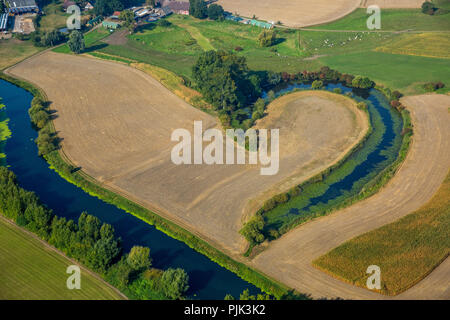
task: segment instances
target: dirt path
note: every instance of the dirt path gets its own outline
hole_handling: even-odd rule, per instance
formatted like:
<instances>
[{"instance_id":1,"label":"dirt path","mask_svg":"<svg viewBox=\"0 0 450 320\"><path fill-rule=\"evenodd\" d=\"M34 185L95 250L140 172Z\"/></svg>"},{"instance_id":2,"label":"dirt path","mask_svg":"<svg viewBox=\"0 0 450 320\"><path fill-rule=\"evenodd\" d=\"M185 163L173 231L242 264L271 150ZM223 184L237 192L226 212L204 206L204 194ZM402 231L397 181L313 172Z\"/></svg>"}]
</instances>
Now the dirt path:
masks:
<instances>
[{"instance_id":1,"label":"dirt path","mask_svg":"<svg viewBox=\"0 0 450 320\"><path fill-rule=\"evenodd\" d=\"M321 218L293 230L270 245L268 249L256 257L250 264L266 274L304 293L309 293L314 297L339 297L349 299L382 299L387 297L340 281L314 268L310 262L348 240L358 235L394 221L418 209L430 199L444 180L450 166L450 96L438 95L424 95L403 98L403 101L411 111L415 127L414 141L410 153L394 179L376 195L364 201L326 217ZM450 263L448 259L422 281L396 298L421 299L450 299L449 283L450 275Z\"/></svg>"}]
</instances>

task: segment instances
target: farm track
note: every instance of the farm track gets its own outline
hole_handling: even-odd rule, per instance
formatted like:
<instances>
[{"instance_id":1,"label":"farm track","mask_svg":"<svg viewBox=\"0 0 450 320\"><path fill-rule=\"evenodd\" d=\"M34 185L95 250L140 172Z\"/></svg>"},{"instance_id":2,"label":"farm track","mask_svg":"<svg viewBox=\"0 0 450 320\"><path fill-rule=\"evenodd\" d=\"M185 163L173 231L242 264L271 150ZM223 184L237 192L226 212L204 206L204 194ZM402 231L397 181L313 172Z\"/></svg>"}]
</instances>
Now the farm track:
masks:
<instances>
[{"instance_id":1,"label":"farm track","mask_svg":"<svg viewBox=\"0 0 450 320\"><path fill-rule=\"evenodd\" d=\"M342 282L320 271L312 266L312 261L346 241L354 237L392 222L418 209L430 200L446 177L450 164L450 112L450 96L440 95L423 95L403 98L403 102L411 112L415 130L412 147L404 163L394 178L376 195L352 206L294 229L278 240L269 245L267 249L253 259L251 265L277 280L302 292L309 293L315 298L319 297L353 299L384 299L388 298L405 299L450 299L450 291L448 279L450 278L450 260L447 259L423 280L410 289L395 297L389 297Z\"/></svg>"}]
</instances>

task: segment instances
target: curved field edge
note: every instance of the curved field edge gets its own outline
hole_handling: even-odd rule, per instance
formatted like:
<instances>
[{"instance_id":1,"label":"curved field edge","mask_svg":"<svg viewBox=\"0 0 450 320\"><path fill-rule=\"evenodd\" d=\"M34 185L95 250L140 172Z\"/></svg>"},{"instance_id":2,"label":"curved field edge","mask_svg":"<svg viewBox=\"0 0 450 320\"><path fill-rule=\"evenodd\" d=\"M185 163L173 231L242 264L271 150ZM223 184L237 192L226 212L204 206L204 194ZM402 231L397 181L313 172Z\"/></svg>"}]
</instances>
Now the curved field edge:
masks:
<instances>
[{"instance_id":1,"label":"curved field edge","mask_svg":"<svg viewBox=\"0 0 450 320\"><path fill-rule=\"evenodd\" d=\"M63 285L67 279L66 268L71 264L81 265L67 256L59 250L50 245L31 232L23 228L6 218L0 215L0 250L2 259L0 259L2 281L0 285L0 299L104 299L108 300L115 299L128 299L123 294L96 274L85 267L81 267L82 273L82 290L69 290Z\"/></svg>"},{"instance_id":2,"label":"curved field edge","mask_svg":"<svg viewBox=\"0 0 450 320\"><path fill-rule=\"evenodd\" d=\"M183 242L196 251L206 256L211 260L234 273L244 280L253 284L265 292L279 298L289 294L293 291L286 286L251 268L241 262L236 261L198 237L188 231L124 197L104 188L96 181L84 173L75 172L71 172L73 167L61 149L50 153L45 156L45 160L49 163L51 169L58 173L64 179L82 189L89 194L98 198L117 207L147 223L154 226L160 231L175 239ZM0 73L0 78L20 87L29 92L35 97L39 97L44 101L49 101L44 91L34 84L24 80L13 77L4 73ZM53 132L54 131L53 122L51 122ZM305 294L300 296L306 298Z\"/></svg>"},{"instance_id":3,"label":"curved field edge","mask_svg":"<svg viewBox=\"0 0 450 320\"><path fill-rule=\"evenodd\" d=\"M310 221L319 217L328 215L339 210L350 206L357 202L361 201L370 197L379 192L394 176L404 161L410 149L413 133L413 128L409 111L405 109L401 111L401 117L403 122L402 139L397 158L368 182L365 185L361 192L347 198L328 209L318 211L304 219L299 218L294 220L290 223L285 225L284 229L280 233L280 237L291 230ZM332 166L298 185L300 189L304 186L323 180L335 170L342 166L348 158L362 147L372 133L372 124L370 124L369 130L363 139L343 158ZM276 195L273 199L282 195L289 197L289 192ZM247 256L251 254L253 248L251 245L246 253ZM260 208L256 214L264 214ZM264 248L255 249L260 253ZM382 88L376 88L383 94ZM394 110L392 112L398 112Z\"/></svg>"},{"instance_id":4,"label":"curved field edge","mask_svg":"<svg viewBox=\"0 0 450 320\"><path fill-rule=\"evenodd\" d=\"M397 295L411 288L426 277L444 261L450 254L450 171L444 182L429 202L414 212L394 222L359 236L344 243L313 261L313 266L338 279L357 286L364 287L367 276L365 270L368 264L375 263L381 267L381 289L376 291L386 295Z\"/></svg>"}]
</instances>

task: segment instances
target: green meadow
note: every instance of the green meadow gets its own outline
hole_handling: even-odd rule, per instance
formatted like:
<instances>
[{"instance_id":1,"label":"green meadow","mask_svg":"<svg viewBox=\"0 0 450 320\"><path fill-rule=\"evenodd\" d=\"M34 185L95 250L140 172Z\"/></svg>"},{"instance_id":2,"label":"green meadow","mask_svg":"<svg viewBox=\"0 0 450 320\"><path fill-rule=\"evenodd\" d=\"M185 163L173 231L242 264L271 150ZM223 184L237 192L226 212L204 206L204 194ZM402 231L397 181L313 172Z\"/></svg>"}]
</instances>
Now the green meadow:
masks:
<instances>
[{"instance_id":1,"label":"green meadow","mask_svg":"<svg viewBox=\"0 0 450 320\"><path fill-rule=\"evenodd\" d=\"M450 14L432 16L422 13L420 9L381 9L381 31L402 31L406 30L419 31L442 31L450 29ZM366 13L366 9L361 9L356 10L352 13L345 17L329 24L312 27L309 29L336 30L361 31L367 31L367 20L370 15Z\"/></svg>"},{"instance_id":2,"label":"green meadow","mask_svg":"<svg viewBox=\"0 0 450 320\"><path fill-rule=\"evenodd\" d=\"M273 47L265 48L259 46L258 37L263 29L229 21L216 21L200 20L187 16L173 15L167 19L172 25L165 27L150 24L140 27L133 35L125 35L124 44L109 44L102 41L110 32L100 27L86 35L87 52L102 57L110 57L148 64L163 68L187 79L191 79L191 70L198 56L205 50L230 50L247 58L250 69L257 71L265 70L294 73L306 70L316 70L325 65L343 72L368 76L379 83L409 94L424 93L423 84L430 81L443 81L448 87L440 91L447 92L450 85L450 67L447 50L450 46L448 34L442 33L407 34L392 32L341 32L277 29L278 41ZM334 24L347 24L351 30L354 17L362 14L360 9L349 16L331 24L317 27L335 29ZM392 21L396 21L398 15L414 21L414 10L391 10ZM428 24L427 19L432 18L441 21L443 16L430 17L419 12L422 16L417 21L436 29L433 25L439 24L450 31L450 25L443 23ZM54 51L69 53L67 46L61 46ZM430 57L430 52L437 50L438 57Z\"/></svg>"}]
</instances>

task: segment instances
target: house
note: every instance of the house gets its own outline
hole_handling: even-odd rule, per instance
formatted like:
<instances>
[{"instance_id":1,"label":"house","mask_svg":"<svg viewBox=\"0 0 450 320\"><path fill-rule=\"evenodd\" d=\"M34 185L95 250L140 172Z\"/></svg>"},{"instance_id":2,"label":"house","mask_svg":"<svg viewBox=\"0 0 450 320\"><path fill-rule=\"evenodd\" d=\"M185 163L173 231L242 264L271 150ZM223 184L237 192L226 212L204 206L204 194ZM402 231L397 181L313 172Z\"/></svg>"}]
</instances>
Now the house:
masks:
<instances>
[{"instance_id":1,"label":"house","mask_svg":"<svg viewBox=\"0 0 450 320\"><path fill-rule=\"evenodd\" d=\"M115 11L111 17L111 18L116 19L118 19L121 13L120 11Z\"/></svg>"},{"instance_id":2,"label":"house","mask_svg":"<svg viewBox=\"0 0 450 320\"><path fill-rule=\"evenodd\" d=\"M85 11L86 9L86 11L94 9L94 6L89 2L87 2L84 8Z\"/></svg>"},{"instance_id":3,"label":"house","mask_svg":"<svg viewBox=\"0 0 450 320\"><path fill-rule=\"evenodd\" d=\"M165 7L164 7L156 9L156 11L159 15L160 17L164 17L169 15L173 13L173 11L167 6Z\"/></svg>"},{"instance_id":4,"label":"house","mask_svg":"<svg viewBox=\"0 0 450 320\"><path fill-rule=\"evenodd\" d=\"M190 6L190 2L182 1L180 1L166 0L163 5L165 7L169 7L173 13L178 14L185 15L189 15Z\"/></svg>"},{"instance_id":5,"label":"house","mask_svg":"<svg viewBox=\"0 0 450 320\"><path fill-rule=\"evenodd\" d=\"M7 4L10 9L11 14L17 14L35 12L39 12L39 8L36 3L35 0L6 0Z\"/></svg>"},{"instance_id":6,"label":"house","mask_svg":"<svg viewBox=\"0 0 450 320\"><path fill-rule=\"evenodd\" d=\"M120 23L107 19L109 20L106 20L102 22L102 26L109 29L114 29L114 30L120 27Z\"/></svg>"},{"instance_id":7,"label":"house","mask_svg":"<svg viewBox=\"0 0 450 320\"><path fill-rule=\"evenodd\" d=\"M68 8L73 5L76 5L76 2L67 0L65 0L62 6L65 12L66 11L67 11Z\"/></svg>"}]
</instances>

